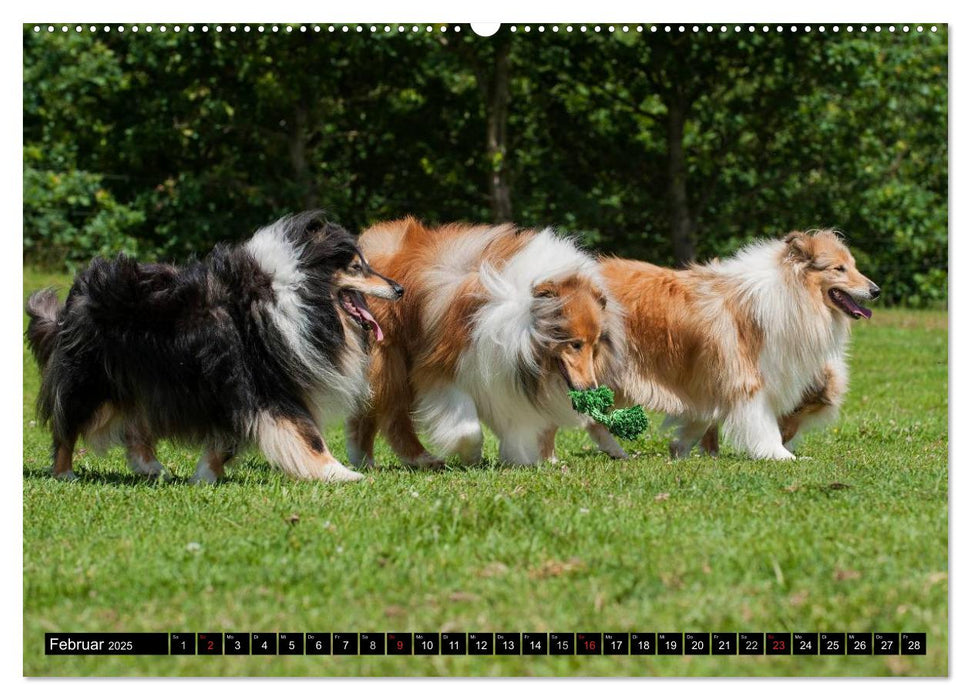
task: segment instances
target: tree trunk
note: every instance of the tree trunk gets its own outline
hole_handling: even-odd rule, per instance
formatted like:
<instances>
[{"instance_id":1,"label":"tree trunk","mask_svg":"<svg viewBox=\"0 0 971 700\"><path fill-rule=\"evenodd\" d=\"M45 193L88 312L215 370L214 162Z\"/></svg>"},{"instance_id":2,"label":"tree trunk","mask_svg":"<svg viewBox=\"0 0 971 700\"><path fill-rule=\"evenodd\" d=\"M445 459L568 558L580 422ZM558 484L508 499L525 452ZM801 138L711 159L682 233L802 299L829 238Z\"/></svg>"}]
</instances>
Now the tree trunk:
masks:
<instances>
[{"instance_id":1,"label":"tree trunk","mask_svg":"<svg viewBox=\"0 0 971 700\"><path fill-rule=\"evenodd\" d=\"M302 201L304 209L311 209L319 206L310 175L307 157L307 113L305 107L298 107L295 111L290 130L288 141L289 153L295 181L299 190L299 196Z\"/></svg>"},{"instance_id":2,"label":"tree trunk","mask_svg":"<svg viewBox=\"0 0 971 700\"><path fill-rule=\"evenodd\" d=\"M510 96L510 41L496 38L497 44L491 73L486 91L487 153L489 172L489 195L493 221L498 223L512 220L511 194L507 156L507 127Z\"/></svg>"},{"instance_id":3,"label":"tree trunk","mask_svg":"<svg viewBox=\"0 0 971 700\"><path fill-rule=\"evenodd\" d=\"M667 130L668 170L669 195L671 210L670 235L674 255L679 265L693 261L695 254L695 245L694 241L695 225L688 202L687 189L687 170L683 145L685 123L687 115L687 102L681 95L673 94L668 101Z\"/></svg>"}]
</instances>

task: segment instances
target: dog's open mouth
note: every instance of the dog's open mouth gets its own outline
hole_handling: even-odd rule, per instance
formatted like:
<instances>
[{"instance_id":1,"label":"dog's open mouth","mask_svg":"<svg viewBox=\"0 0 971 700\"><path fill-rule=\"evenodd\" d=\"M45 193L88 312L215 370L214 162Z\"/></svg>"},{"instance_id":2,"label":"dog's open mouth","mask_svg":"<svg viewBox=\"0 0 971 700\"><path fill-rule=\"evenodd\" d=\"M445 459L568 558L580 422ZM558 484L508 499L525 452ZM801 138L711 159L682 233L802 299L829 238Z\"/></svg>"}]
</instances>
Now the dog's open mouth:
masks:
<instances>
[{"instance_id":1,"label":"dog's open mouth","mask_svg":"<svg viewBox=\"0 0 971 700\"><path fill-rule=\"evenodd\" d=\"M339 292L339 299L342 308L364 328L373 330L377 342L383 341L383 332L379 324L370 311L361 293L354 290L344 289Z\"/></svg>"},{"instance_id":2,"label":"dog's open mouth","mask_svg":"<svg viewBox=\"0 0 971 700\"><path fill-rule=\"evenodd\" d=\"M557 359L556 362L557 366L567 385L569 390L576 390L576 387L572 381L570 377L565 364L562 359Z\"/></svg>"},{"instance_id":3,"label":"dog's open mouth","mask_svg":"<svg viewBox=\"0 0 971 700\"><path fill-rule=\"evenodd\" d=\"M872 315L872 311L856 302L850 294L842 290L835 288L831 288L828 293L834 304L852 318L856 319L863 318L869 319Z\"/></svg>"}]
</instances>

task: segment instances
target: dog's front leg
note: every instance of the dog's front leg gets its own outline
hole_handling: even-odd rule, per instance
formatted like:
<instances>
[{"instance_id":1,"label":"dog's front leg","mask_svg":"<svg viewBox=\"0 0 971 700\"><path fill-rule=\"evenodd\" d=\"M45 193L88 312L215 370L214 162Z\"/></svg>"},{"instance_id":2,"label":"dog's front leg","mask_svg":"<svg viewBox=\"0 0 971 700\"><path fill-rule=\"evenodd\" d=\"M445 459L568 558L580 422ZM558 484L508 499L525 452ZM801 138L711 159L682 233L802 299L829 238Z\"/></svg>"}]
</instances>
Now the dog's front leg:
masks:
<instances>
[{"instance_id":1,"label":"dog's front leg","mask_svg":"<svg viewBox=\"0 0 971 700\"><path fill-rule=\"evenodd\" d=\"M794 456L783 444L778 421L764 393L760 391L753 396L741 402L732 408L724 423L727 437L755 459L793 460Z\"/></svg>"},{"instance_id":2,"label":"dog's front leg","mask_svg":"<svg viewBox=\"0 0 971 700\"><path fill-rule=\"evenodd\" d=\"M505 463L517 465L534 465L542 462L542 432L535 430L511 430L500 433L500 460Z\"/></svg>"},{"instance_id":3,"label":"dog's front leg","mask_svg":"<svg viewBox=\"0 0 971 700\"><path fill-rule=\"evenodd\" d=\"M595 442L600 450L608 455L612 458L621 460L628 459L628 454L604 426L596 421L590 420L587 424L586 428L589 435Z\"/></svg>"},{"instance_id":4,"label":"dog's front leg","mask_svg":"<svg viewBox=\"0 0 971 700\"><path fill-rule=\"evenodd\" d=\"M377 417L369 411L359 415L355 415L347 418L345 425L345 444L349 462L354 466L360 468L374 466L374 442L377 431Z\"/></svg>"},{"instance_id":5,"label":"dog's front leg","mask_svg":"<svg viewBox=\"0 0 971 700\"><path fill-rule=\"evenodd\" d=\"M556 464L558 460L555 453L555 439L557 428L554 426L543 431L540 437L540 447L541 459L552 464Z\"/></svg>"},{"instance_id":6,"label":"dog's front leg","mask_svg":"<svg viewBox=\"0 0 971 700\"><path fill-rule=\"evenodd\" d=\"M819 383L809 387L805 392L799 405L789 413L779 419L779 424L784 444L791 450L797 440L806 429L820 426L836 419L847 388L847 370L841 357L828 362L824 368Z\"/></svg>"}]
</instances>

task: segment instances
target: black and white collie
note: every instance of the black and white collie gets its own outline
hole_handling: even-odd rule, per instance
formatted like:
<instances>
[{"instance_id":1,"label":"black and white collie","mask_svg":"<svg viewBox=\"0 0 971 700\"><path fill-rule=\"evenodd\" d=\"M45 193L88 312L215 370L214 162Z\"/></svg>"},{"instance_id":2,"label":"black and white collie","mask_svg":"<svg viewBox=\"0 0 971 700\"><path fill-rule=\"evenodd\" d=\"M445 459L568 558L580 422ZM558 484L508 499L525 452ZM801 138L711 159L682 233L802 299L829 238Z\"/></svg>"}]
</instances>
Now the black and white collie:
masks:
<instances>
[{"instance_id":1,"label":"black and white collie","mask_svg":"<svg viewBox=\"0 0 971 700\"><path fill-rule=\"evenodd\" d=\"M329 451L317 426L355 410L368 399L369 332L380 342L383 336L362 295L397 300L404 292L399 284L373 271L346 230L323 220L316 211L278 219L240 246L219 245L203 260L180 267L164 264L142 264L122 255L113 260L96 259L77 276L62 307L53 289L38 290L27 301L29 343L43 374L37 410L53 434L53 474L61 479L73 479L72 455L79 436L97 450L121 442L127 449L129 466L138 474L157 475L162 469L153 450L159 438L204 446L193 480L211 482L222 476L225 463L241 448L255 444L270 462L296 478L336 481L357 481L362 475L343 466Z\"/></svg>"}]
</instances>

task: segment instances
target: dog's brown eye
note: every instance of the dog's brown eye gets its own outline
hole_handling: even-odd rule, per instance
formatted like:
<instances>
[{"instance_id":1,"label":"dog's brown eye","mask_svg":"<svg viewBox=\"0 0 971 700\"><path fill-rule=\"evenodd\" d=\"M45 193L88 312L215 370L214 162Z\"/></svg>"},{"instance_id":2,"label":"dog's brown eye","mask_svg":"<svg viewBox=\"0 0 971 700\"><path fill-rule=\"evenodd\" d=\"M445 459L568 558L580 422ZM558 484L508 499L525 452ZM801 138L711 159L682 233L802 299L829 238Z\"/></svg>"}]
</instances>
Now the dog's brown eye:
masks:
<instances>
[{"instance_id":1,"label":"dog's brown eye","mask_svg":"<svg viewBox=\"0 0 971 700\"><path fill-rule=\"evenodd\" d=\"M846 269L844 265L840 265L835 268L838 272L842 273L846 271Z\"/></svg>"},{"instance_id":2,"label":"dog's brown eye","mask_svg":"<svg viewBox=\"0 0 971 700\"><path fill-rule=\"evenodd\" d=\"M574 350L578 351L582 348L583 344L581 341L574 341L570 343L570 347Z\"/></svg>"},{"instance_id":3,"label":"dog's brown eye","mask_svg":"<svg viewBox=\"0 0 971 700\"><path fill-rule=\"evenodd\" d=\"M353 264L352 264L350 269L353 271L358 272L362 271L363 269L362 265L359 263L355 263Z\"/></svg>"}]
</instances>

